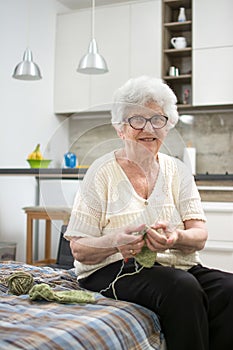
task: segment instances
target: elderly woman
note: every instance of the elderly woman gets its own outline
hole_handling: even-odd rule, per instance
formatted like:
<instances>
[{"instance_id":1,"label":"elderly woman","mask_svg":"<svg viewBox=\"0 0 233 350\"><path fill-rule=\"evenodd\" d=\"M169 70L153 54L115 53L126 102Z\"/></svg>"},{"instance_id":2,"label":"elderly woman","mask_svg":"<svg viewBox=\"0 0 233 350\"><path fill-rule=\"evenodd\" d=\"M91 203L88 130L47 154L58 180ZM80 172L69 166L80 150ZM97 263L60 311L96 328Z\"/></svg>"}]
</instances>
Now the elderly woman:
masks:
<instances>
[{"instance_id":1,"label":"elderly woman","mask_svg":"<svg viewBox=\"0 0 233 350\"><path fill-rule=\"evenodd\" d=\"M129 81L116 91L112 110L112 123L123 142L123 147L105 155L94 162L85 176L81 189L77 195L66 234L71 243L79 283L84 288L99 292L108 297L137 303L156 312L160 319L168 350L206 350L231 349L233 345L233 275L228 273L206 268L202 265L197 252L204 247L207 237L205 218L196 186L193 177L183 163L177 159L158 152L169 131L178 121L175 96L169 87L160 80L143 76Z\"/></svg>"}]
</instances>

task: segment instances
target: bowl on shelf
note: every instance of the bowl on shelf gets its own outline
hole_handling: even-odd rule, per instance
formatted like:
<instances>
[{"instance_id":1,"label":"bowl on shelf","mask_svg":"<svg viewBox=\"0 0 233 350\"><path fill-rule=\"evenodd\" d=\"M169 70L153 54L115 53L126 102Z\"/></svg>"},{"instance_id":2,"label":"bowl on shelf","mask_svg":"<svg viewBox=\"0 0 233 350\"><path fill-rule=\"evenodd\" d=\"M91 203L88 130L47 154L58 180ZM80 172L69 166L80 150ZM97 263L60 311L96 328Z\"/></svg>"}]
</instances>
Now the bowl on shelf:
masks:
<instances>
[{"instance_id":1,"label":"bowl on shelf","mask_svg":"<svg viewBox=\"0 0 233 350\"><path fill-rule=\"evenodd\" d=\"M38 160L31 159L27 159L27 161L29 164L31 168L48 168L49 164L50 164L51 160L46 159Z\"/></svg>"}]
</instances>

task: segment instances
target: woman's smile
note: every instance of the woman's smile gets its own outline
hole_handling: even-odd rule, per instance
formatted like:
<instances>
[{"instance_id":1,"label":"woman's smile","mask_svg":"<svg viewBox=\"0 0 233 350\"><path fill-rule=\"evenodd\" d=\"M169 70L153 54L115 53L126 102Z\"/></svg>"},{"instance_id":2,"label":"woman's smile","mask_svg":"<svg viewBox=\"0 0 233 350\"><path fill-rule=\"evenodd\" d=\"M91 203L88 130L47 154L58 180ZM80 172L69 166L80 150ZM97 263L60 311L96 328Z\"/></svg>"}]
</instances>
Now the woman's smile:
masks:
<instances>
[{"instance_id":1,"label":"woman's smile","mask_svg":"<svg viewBox=\"0 0 233 350\"><path fill-rule=\"evenodd\" d=\"M153 137L139 137L138 140L142 142L153 142L157 140L157 138Z\"/></svg>"}]
</instances>

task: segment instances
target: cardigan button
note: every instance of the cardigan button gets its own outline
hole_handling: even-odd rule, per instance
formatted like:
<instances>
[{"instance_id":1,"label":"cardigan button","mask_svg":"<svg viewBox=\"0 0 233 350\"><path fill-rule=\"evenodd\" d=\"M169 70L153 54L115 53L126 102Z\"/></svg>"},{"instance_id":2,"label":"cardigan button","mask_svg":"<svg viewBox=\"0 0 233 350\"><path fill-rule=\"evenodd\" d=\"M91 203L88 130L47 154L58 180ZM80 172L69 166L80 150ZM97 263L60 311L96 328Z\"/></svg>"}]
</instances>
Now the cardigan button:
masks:
<instances>
[{"instance_id":1,"label":"cardigan button","mask_svg":"<svg viewBox=\"0 0 233 350\"><path fill-rule=\"evenodd\" d=\"M144 204L147 205L150 203L147 201L145 201Z\"/></svg>"}]
</instances>

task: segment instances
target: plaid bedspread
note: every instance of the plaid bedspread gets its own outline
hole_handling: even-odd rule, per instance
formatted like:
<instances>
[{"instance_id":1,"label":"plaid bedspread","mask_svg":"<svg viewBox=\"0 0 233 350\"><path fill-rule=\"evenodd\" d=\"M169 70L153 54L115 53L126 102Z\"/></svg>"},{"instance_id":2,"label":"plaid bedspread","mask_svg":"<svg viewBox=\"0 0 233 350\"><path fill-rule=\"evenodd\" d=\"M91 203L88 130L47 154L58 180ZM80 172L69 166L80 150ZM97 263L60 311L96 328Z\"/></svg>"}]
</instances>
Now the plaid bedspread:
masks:
<instances>
[{"instance_id":1,"label":"plaid bedspread","mask_svg":"<svg viewBox=\"0 0 233 350\"><path fill-rule=\"evenodd\" d=\"M160 325L156 314L145 308L131 303L113 300L96 293L96 304L59 304L55 302L39 301L31 301L27 295L16 296L9 294L6 280L9 275L17 271L26 271L31 273L34 279L34 283L46 283L57 290L79 289L73 270L56 270L46 267L37 267L15 262L0 262L0 349L14 350L19 349L32 350L77 350L81 349L90 350L139 350L160 349L161 343Z\"/></svg>"}]
</instances>

